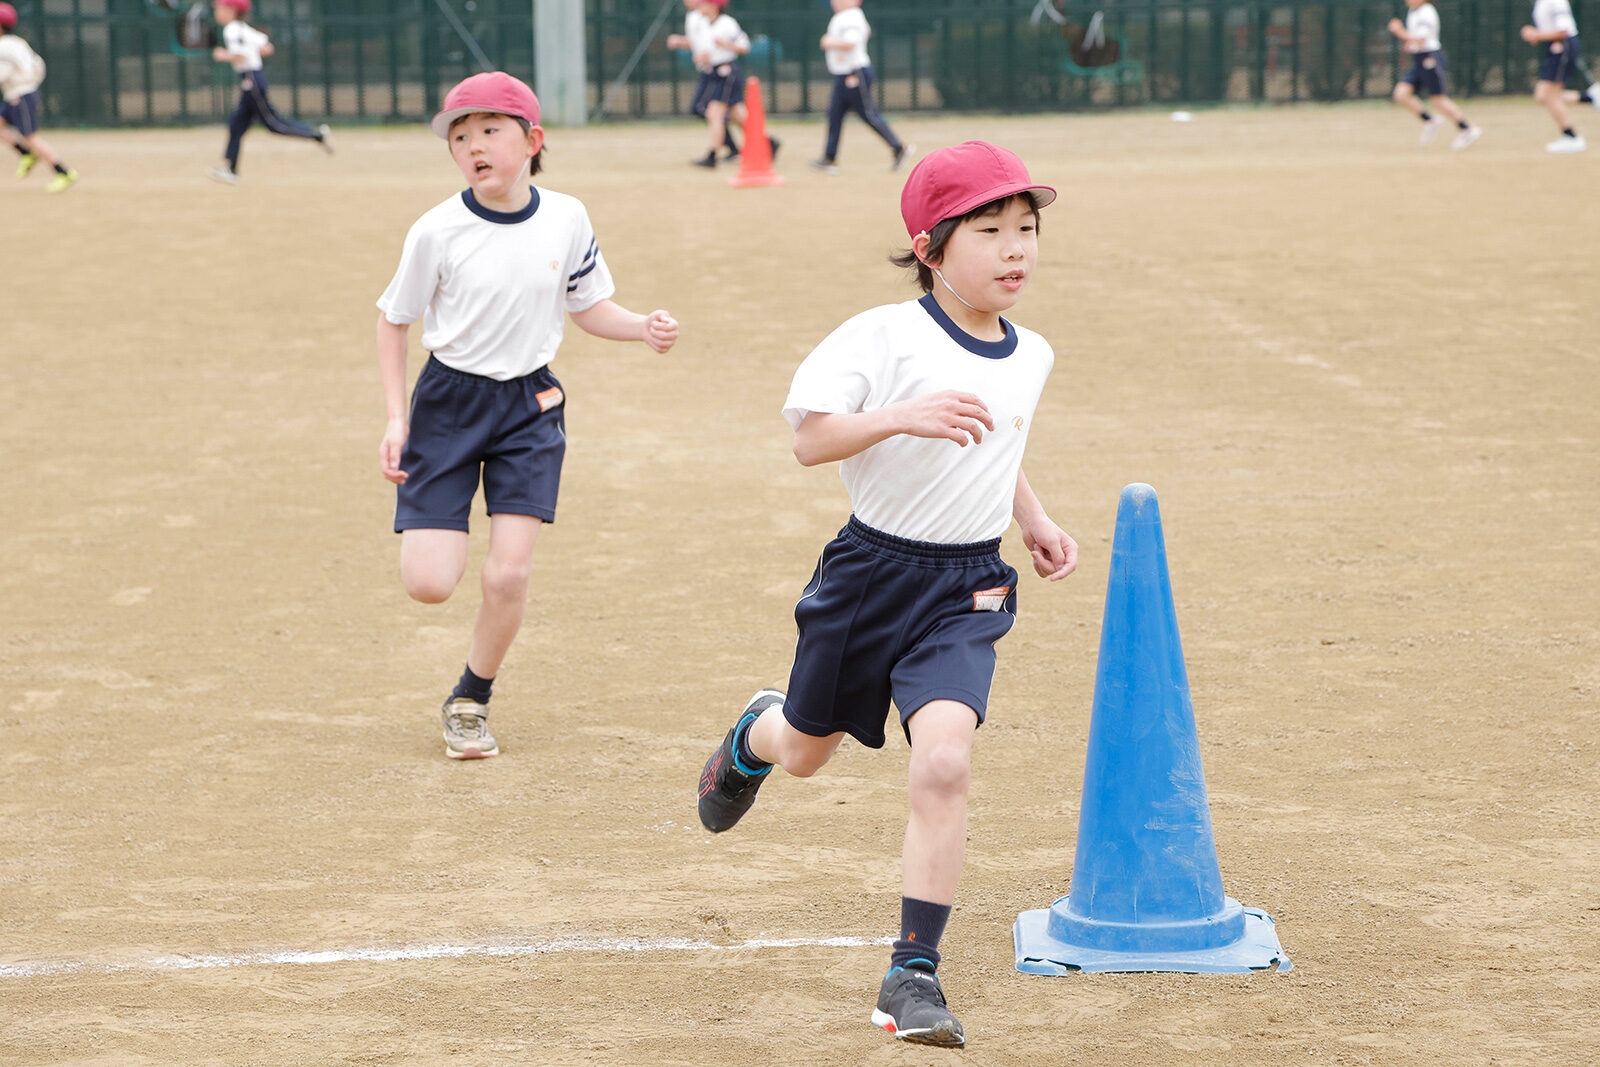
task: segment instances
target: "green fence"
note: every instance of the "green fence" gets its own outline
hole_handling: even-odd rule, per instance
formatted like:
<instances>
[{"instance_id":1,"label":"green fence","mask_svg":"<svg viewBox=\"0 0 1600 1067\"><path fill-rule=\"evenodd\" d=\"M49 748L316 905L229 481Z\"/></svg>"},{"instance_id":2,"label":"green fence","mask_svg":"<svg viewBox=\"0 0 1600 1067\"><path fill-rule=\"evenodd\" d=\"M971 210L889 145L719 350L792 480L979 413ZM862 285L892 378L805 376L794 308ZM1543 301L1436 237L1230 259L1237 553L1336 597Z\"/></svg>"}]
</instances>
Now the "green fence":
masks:
<instances>
[{"instance_id":1,"label":"green fence","mask_svg":"<svg viewBox=\"0 0 1600 1067\"><path fill-rule=\"evenodd\" d=\"M895 112L959 109L1042 111L1130 105L1358 99L1386 96L1407 60L1384 24L1405 9L1402 3L1347 0L1295 3L1260 0L1122 0L1099 6L1068 0L965 0L959 3L868 3L879 106ZM481 68L479 53L492 65L534 79L533 0L257 0L251 21L270 32L278 51L266 64L280 107L309 120L346 123L420 121L433 113L448 85ZM174 15L151 0L12 0L22 16L19 28L50 64L43 97L48 124L151 125L218 121L233 106L233 80L224 65L178 47ZM656 118L687 115L695 78L686 56L665 50L665 36L683 26L680 0L587 0L588 99L595 117ZM806 114L825 110L831 85L817 44L830 14L826 0L741 0L731 8L755 42L744 66L763 80L769 113ZM1453 92L1463 96L1529 92L1538 57L1516 32L1528 20L1529 0L1434 0L1441 13ZM1107 33L1122 44L1121 62L1088 72L1072 64L1061 23L1082 25L1103 11ZM1600 21L1600 0L1574 2L1579 27Z\"/></svg>"}]
</instances>

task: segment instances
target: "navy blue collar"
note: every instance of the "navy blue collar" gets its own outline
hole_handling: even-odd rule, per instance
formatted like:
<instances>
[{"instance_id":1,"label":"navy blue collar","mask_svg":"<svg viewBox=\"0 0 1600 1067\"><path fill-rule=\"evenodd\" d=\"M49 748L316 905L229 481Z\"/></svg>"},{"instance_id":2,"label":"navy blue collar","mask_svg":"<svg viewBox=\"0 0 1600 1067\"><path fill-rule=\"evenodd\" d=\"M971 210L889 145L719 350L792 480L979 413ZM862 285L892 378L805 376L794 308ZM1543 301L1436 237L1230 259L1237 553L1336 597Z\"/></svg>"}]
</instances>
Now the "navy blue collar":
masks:
<instances>
[{"instance_id":1,"label":"navy blue collar","mask_svg":"<svg viewBox=\"0 0 1600 1067\"><path fill-rule=\"evenodd\" d=\"M485 207L477 201L471 189L462 190L461 198L466 207L474 214L487 221L499 224L514 224L522 222L532 217L539 207L540 199L537 187L530 185L531 199L525 207L515 212L502 212Z\"/></svg>"},{"instance_id":2,"label":"navy blue collar","mask_svg":"<svg viewBox=\"0 0 1600 1067\"><path fill-rule=\"evenodd\" d=\"M1000 321L1005 333L1003 339L991 342L978 339L961 329L938 304L930 292L917 301L944 331L958 344L973 354L990 359L1003 359L1013 353L1017 347L1018 337L1015 327L1002 317Z\"/></svg>"}]
</instances>

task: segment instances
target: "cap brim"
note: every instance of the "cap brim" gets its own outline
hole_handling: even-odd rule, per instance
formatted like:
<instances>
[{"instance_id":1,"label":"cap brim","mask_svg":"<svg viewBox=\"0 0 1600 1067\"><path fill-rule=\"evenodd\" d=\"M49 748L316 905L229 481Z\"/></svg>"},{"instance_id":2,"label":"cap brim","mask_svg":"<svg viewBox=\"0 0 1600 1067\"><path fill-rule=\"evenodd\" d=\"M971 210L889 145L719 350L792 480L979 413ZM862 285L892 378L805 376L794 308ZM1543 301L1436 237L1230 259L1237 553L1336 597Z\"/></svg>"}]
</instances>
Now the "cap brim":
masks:
<instances>
[{"instance_id":1,"label":"cap brim","mask_svg":"<svg viewBox=\"0 0 1600 1067\"><path fill-rule=\"evenodd\" d=\"M461 107L439 112L432 118L430 125L432 130L439 138L448 139L449 126L457 119L466 115L482 112L483 107Z\"/></svg>"},{"instance_id":2,"label":"cap brim","mask_svg":"<svg viewBox=\"0 0 1600 1067\"><path fill-rule=\"evenodd\" d=\"M1024 183L1009 183L982 191L948 208L944 218L956 218L984 204L1025 192L1029 193L1034 197L1036 208L1046 207L1056 199L1057 193L1053 187Z\"/></svg>"}]
</instances>

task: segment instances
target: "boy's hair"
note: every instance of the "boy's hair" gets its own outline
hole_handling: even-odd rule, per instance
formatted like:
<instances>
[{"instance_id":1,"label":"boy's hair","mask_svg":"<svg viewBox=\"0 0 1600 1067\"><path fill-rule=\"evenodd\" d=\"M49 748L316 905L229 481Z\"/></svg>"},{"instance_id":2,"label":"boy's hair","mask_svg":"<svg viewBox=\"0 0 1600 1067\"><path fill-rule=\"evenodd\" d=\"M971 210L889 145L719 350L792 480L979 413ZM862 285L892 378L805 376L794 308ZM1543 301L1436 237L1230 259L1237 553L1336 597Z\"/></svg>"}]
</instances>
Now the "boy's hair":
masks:
<instances>
[{"instance_id":1,"label":"boy's hair","mask_svg":"<svg viewBox=\"0 0 1600 1067\"><path fill-rule=\"evenodd\" d=\"M1032 194L1024 191L984 203L958 216L943 219L930 230L925 262L917 256L914 249L891 255L889 260L893 265L904 268L915 268L916 281L925 293L933 290L933 275L930 263L936 266L942 262L945 247L953 232L963 223L972 219L1000 213L1012 199L1022 199L1033 214L1035 227L1039 227L1041 219L1039 208Z\"/></svg>"},{"instance_id":2,"label":"boy's hair","mask_svg":"<svg viewBox=\"0 0 1600 1067\"><path fill-rule=\"evenodd\" d=\"M531 131L532 125L528 120L520 116L503 114L498 112L473 112L458 116L450 122L449 129L453 130L455 126L475 114L500 115L517 123L525 136ZM538 174L542 168L543 144L540 149L531 159L529 174L530 178Z\"/></svg>"}]
</instances>

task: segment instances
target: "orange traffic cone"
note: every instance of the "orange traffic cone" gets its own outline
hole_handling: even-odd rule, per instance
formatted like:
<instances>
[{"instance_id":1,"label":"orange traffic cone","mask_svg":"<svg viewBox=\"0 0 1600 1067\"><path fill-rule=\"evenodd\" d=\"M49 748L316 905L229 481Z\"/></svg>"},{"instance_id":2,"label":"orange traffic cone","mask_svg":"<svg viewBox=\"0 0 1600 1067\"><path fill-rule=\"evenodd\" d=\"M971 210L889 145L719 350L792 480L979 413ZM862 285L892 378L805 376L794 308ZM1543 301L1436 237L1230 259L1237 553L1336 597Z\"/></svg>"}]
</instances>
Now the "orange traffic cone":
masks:
<instances>
[{"instance_id":1,"label":"orange traffic cone","mask_svg":"<svg viewBox=\"0 0 1600 1067\"><path fill-rule=\"evenodd\" d=\"M745 98L747 118L743 128L746 136L739 173L728 181L731 187L772 186L784 184L784 179L772 170L772 143L765 133L765 119L758 78L752 75L747 80Z\"/></svg>"}]
</instances>

